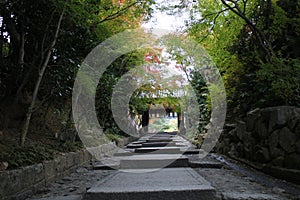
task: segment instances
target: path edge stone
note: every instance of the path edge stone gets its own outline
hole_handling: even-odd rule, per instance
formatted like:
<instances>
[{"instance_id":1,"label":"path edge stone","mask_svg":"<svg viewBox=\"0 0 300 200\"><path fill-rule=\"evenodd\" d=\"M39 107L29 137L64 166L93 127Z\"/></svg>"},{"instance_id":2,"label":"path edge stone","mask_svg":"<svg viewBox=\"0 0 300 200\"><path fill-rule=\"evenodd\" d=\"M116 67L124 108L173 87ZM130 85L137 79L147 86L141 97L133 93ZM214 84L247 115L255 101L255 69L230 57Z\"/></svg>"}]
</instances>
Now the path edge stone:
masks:
<instances>
[{"instance_id":1,"label":"path edge stone","mask_svg":"<svg viewBox=\"0 0 300 200\"><path fill-rule=\"evenodd\" d=\"M21 199L25 199L30 196L34 193L40 188L45 186L50 183L62 177L75 171L79 167L84 165L88 163L95 158L85 149L83 149L76 152L65 153L58 156L55 159L32 165L13 170L0 171L0 200ZM110 144L105 144L107 151L102 151L102 156L110 154L117 150L119 145L121 147L132 140L132 138L125 138L117 144L114 142L108 143ZM98 148L104 149L100 145Z\"/></svg>"}]
</instances>

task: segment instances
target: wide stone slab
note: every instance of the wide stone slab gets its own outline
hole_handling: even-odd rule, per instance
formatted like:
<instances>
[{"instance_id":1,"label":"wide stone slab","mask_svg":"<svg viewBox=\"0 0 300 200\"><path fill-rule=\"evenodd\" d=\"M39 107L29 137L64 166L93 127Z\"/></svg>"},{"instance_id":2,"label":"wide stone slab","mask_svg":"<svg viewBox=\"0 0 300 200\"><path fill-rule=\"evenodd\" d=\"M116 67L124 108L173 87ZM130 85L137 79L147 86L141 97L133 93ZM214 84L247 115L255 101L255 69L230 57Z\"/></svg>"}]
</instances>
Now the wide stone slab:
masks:
<instances>
[{"instance_id":1,"label":"wide stone slab","mask_svg":"<svg viewBox=\"0 0 300 200\"><path fill-rule=\"evenodd\" d=\"M84 200L135 200L140 200L144 199L151 200L176 200L201 200L216 199L216 190L210 184L210 183L190 168L171 168L167 169L161 169L156 171L145 173L145 170L131 170L132 173L120 172L111 175L94 187L88 190L84 197Z\"/></svg>"},{"instance_id":2,"label":"wide stone slab","mask_svg":"<svg viewBox=\"0 0 300 200\"><path fill-rule=\"evenodd\" d=\"M81 200L84 198L80 195L71 195L69 196L60 196L48 197L37 199L33 199L36 200Z\"/></svg>"},{"instance_id":3,"label":"wide stone slab","mask_svg":"<svg viewBox=\"0 0 300 200\"><path fill-rule=\"evenodd\" d=\"M178 146L183 147L187 147L191 146L190 143L186 142L176 142L175 145Z\"/></svg>"},{"instance_id":4,"label":"wide stone slab","mask_svg":"<svg viewBox=\"0 0 300 200\"><path fill-rule=\"evenodd\" d=\"M155 168L174 167L187 167L189 166L189 162L188 157L178 154L145 154L141 155L137 155L120 157L120 169L151 169Z\"/></svg>"},{"instance_id":5,"label":"wide stone slab","mask_svg":"<svg viewBox=\"0 0 300 200\"><path fill-rule=\"evenodd\" d=\"M148 138L170 138L175 136L176 135L164 134L155 134L157 135L153 135Z\"/></svg>"},{"instance_id":6,"label":"wide stone slab","mask_svg":"<svg viewBox=\"0 0 300 200\"><path fill-rule=\"evenodd\" d=\"M132 148L133 149L142 147L142 144L129 144L125 147L128 148Z\"/></svg>"},{"instance_id":7,"label":"wide stone slab","mask_svg":"<svg viewBox=\"0 0 300 200\"><path fill-rule=\"evenodd\" d=\"M146 140L141 140L133 142L130 144L142 144L146 142Z\"/></svg>"},{"instance_id":8,"label":"wide stone slab","mask_svg":"<svg viewBox=\"0 0 300 200\"><path fill-rule=\"evenodd\" d=\"M221 169L223 166L223 164L219 162L205 161L201 161L201 160L199 161L189 161L189 166L193 168L216 168Z\"/></svg>"},{"instance_id":9,"label":"wide stone slab","mask_svg":"<svg viewBox=\"0 0 300 200\"><path fill-rule=\"evenodd\" d=\"M148 142L169 142L174 141L172 139L168 138L160 138L162 139L158 138L151 138L145 141Z\"/></svg>"},{"instance_id":10,"label":"wide stone slab","mask_svg":"<svg viewBox=\"0 0 300 200\"><path fill-rule=\"evenodd\" d=\"M173 138L177 136L171 135L154 135L149 137L148 136L148 140L150 138L162 139L163 138L167 139L168 138Z\"/></svg>"},{"instance_id":11,"label":"wide stone slab","mask_svg":"<svg viewBox=\"0 0 300 200\"><path fill-rule=\"evenodd\" d=\"M175 143L171 142L146 142L148 143L144 143L143 142L142 147L159 147L172 146L176 146Z\"/></svg>"},{"instance_id":12,"label":"wide stone slab","mask_svg":"<svg viewBox=\"0 0 300 200\"><path fill-rule=\"evenodd\" d=\"M172 140L175 138L171 137L151 137L149 138L145 141L152 140L169 140L167 141Z\"/></svg>"},{"instance_id":13,"label":"wide stone slab","mask_svg":"<svg viewBox=\"0 0 300 200\"><path fill-rule=\"evenodd\" d=\"M117 164L97 164L92 167L94 171L95 170L111 170L118 169L119 167L119 165Z\"/></svg>"},{"instance_id":14,"label":"wide stone slab","mask_svg":"<svg viewBox=\"0 0 300 200\"><path fill-rule=\"evenodd\" d=\"M136 149L135 148L134 153L148 153L165 154L179 154L181 153L181 149L178 147L144 147L140 148Z\"/></svg>"},{"instance_id":15,"label":"wide stone slab","mask_svg":"<svg viewBox=\"0 0 300 200\"><path fill-rule=\"evenodd\" d=\"M183 154L187 155L185 154L202 154L205 152L203 150L199 149L183 149L182 148Z\"/></svg>"},{"instance_id":16,"label":"wide stone slab","mask_svg":"<svg viewBox=\"0 0 300 200\"><path fill-rule=\"evenodd\" d=\"M118 152L113 155L115 156L131 156L135 154L132 152Z\"/></svg>"}]
</instances>

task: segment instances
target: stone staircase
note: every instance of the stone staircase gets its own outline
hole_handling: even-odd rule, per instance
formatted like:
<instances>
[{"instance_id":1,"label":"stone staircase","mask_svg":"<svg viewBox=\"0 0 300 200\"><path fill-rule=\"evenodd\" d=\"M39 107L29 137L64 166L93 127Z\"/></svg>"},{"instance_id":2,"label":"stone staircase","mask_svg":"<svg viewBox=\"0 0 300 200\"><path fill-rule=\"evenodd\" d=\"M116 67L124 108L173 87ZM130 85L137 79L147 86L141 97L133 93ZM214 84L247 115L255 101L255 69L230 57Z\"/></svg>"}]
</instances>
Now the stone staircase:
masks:
<instances>
[{"instance_id":1,"label":"stone staircase","mask_svg":"<svg viewBox=\"0 0 300 200\"><path fill-rule=\"evenodd\" d=\"M108 167L117 169L117 171L87 191L83 198L86 200L92 200L99 199L104 200L108 199L121 200L135 200L146 199L154 200L167 199L186 200L217 199L216 189L206 180L192 169L191 167L200 165L204 163L194 162L189 158L190 155L202 153L186 140L175 133L158 133L156 134L150 134L140 138L139 140L128 144L125 148L118 152L111 158L101 160L98 164L94 166L94 169L104 169Z\"/></svg>"},{"instance_id":2,"label":"stone staircase","mask_svg":"<svg viewBox=\"0 0 300 200\"><path fill-rule=\"evenodd\" d=\"M204 158L202 152L195 148L183 138L175 134L158 133L160 134L147 135L132 143L109 158L103 158L77 170L73 173L47 186L30 199L37 200L91 200L95 199L104 200L108 199L119 200L142 200L146 199L155 200L165 199L168 200L203 199L242 200L248 199L259 200L279 200L300 199L300 190L298 186L270 177L226 157L219 155L210 153Z\"/></svg>"}]
</instances>

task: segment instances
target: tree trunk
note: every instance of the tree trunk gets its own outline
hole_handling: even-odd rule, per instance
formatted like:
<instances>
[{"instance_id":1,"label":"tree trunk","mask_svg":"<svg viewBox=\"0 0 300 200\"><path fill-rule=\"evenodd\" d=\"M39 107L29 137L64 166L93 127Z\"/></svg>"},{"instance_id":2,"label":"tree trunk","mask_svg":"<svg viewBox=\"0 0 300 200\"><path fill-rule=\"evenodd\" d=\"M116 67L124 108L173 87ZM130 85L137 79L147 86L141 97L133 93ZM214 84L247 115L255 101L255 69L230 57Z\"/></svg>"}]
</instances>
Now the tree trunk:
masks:
<instances>
[{"instance_id":1,"label":"tree trunk","mask_svg":"<svg viewBox=\"0 0 300 200\"><path fill-rule=\"evenodd\" d=\"M144 128L145 132L148 132L149 118L150 120L149 113L149 109L146 110L148 111L145 111L142 115L142 127Z\"/></svg>"},{"instance_id":2,"label":"tree trunk","mask_svg":"<svg viewBox=\"0 0 300 200\"><path fill-rule=\"evenodd\" d=\"M34 91L33 93L32 100L27 112L24 126L23 127L21 135L21 146L24 146L26 139L31 118L37 97L40 85L44 74L49 62L51 55L51 53L55 45L56 44L60 29L64 13L64 11L62 11L61 15L60 15L56 30L54 38L47 53L47 55L40 70L38 79L35 85Z\"/></svg>"},{"instance_id":3,"label":"tree trunk","mask_svg":"<svg viewBox=\"0 0 300 200\"><path fill-rule=\"evenodd\" d=\"M181 113L177 113L177 126L179 131L182 124L180 123L182 122L181 119Z\"/></svg>"},{"instance_id":4,"label":"tree trunk","mask_svg":"<svg viewBox=\"0 0 300 200\"><path fill-rule=\"evenodd\" d=\"M237 2L231 1L230 2L234 3L235 6L233 7L228 4L225 0L221 0L221 1L227 8L241 18L247 23L258 40L260 44L260 45L264 50L266 52L267 58L268 61L271 62L272 58L276 57L276 55L270 42L262 31L254 24L253 24L249 18L247 18L241 9L238 5Z\"/></svg>"},{"instance_id":5,"label":"tree trunk","mask_svg":"<svg viewBox=\"0 0 300 200\"><path fill-rule=\"evenodd\" d=\"M25 69L24 68L24 64L25 48L25 33L24 31L21 31L20 38L19 51L18 49L19 54L18 59L18 64L21 70ZM11 117L11 113L7 111L4 117L4 121L2 129L2 132L5 133L8 128L8 126L10 122ZM1 42L1 59L2 57L2 53L3 43ZM14 101L12 108L14 108L16 106L16 102ZM2 39L2 28L1 30L1 40L2 42L3 37ZM21 29L23 30L23 28ZM2 59L1 60L2 62Z\"/></svg>"},{"instance_id":6,"label":"tree trunk","mask_svg":"<svg viewBox=\"0 0 300 200\"><path fill-rule=\"evenodd\" d=\"M3 21L2 19L2 24L0 28L0 63L2 67L3 52L4 39L3 30Z\"/></svg>"}]
</instances>

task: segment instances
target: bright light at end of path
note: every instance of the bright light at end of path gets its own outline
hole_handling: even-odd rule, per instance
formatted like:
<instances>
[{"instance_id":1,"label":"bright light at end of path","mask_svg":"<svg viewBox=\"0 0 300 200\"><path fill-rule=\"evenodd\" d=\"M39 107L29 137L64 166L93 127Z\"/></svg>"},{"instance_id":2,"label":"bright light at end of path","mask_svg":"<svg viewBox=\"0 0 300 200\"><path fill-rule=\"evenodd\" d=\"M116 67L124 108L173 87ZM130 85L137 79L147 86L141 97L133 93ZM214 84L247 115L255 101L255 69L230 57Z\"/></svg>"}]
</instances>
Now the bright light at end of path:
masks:
<instances>
[{"instance_id":1,"label":"bright light at end of path","mask_svg":"<svg viewBox=\"0 0 300 200\"><path fill-rule=\"evenodd\" d=\"M203 153L199 156L204 157L207 153L211 151L217 142L224 124L226 112L226 98L225 89L218 69L214 66L205 50L198 44L194 41L187 38L176 35L170 35L167 37L159 36L156 34L146 33L144 29L136 29L125 31L115 35L103 42L93 49L83 62L78 72L73 89L72 102L73 119L80 138L87 149L96 159L102 155L98 148L109 141L104 134L98 121L95 107L96 91L99 80L109 65L113 63L119 57L135 50L142 49L155 48L158 43L168 48L169 44L175 42L177 46L185 56L192 58L194 67L201 75L206 82L211 96L211 127L208 131L209 139L204 141L201 147ZM144 84L149 83L154 80L152 75L146 72L141 74L140 71L141 66L137 66L121 77L121 78L114 88L111 103L111 107L114 119L120 129L129 135L136 137L140 137L140 132L136 131L128 116L130 98L135 91ZM186 117L189 122L186 127L186 131L193 131L195 126L199 124L199 105L197 100L197 96L191 86L183 88L186 95L181 98L184 103L181 108ZM162 78L161 80L156 80L157 84L161 84L164 88L168 88L169 79ZM164 167L176 160L181 155L173 156L174 160L169 159L170 163L164 163ZM163 33L165 31L160 29L153 32ZM138 79L143 81L133 81ZM166 34L170 31L165 30ZM181 151L182 155L185 152Z\"/></svg>"}]
</instances>

